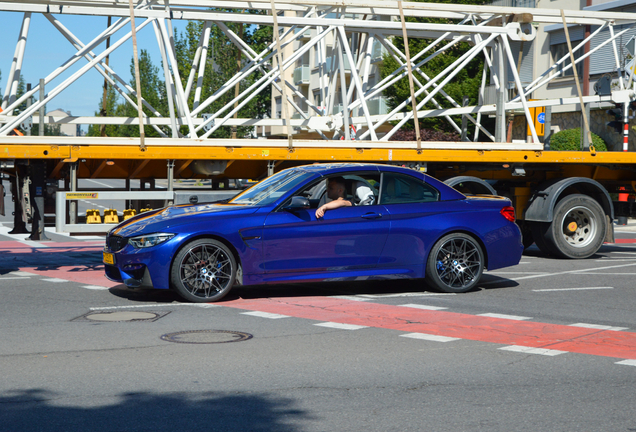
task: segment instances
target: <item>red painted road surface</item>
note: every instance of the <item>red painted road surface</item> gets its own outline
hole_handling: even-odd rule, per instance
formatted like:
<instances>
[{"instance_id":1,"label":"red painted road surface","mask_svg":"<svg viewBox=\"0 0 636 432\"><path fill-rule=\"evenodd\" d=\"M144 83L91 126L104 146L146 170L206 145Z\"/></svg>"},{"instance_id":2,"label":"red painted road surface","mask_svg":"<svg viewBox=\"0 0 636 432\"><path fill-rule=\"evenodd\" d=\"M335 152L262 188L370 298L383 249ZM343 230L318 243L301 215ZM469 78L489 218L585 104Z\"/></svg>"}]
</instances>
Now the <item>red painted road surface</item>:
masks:
<instances>
[{"instance_id":1,"label":"red painted road surface","mask_svg":"<svg viewBox=\"0 0 636 432\"><path fill-rule=\"evenodd\" d=\"M411 333L420 333L508 345L512 345L626 359L636 359L636 333L593 329L543 323L477 316L452 312L423 310L410 307L388 305L326 297L304 297L248 300L238 300L219 303L221 306L286 315L299 318L396 330Z\"/></svg>"},{"instance_id":2,"label":"red painted road surface","mask_svg":"<svg viewBox=\"0 0 636 432\"><path fill-rule=\"evenodd\" d=\"M300 297L225 301L216 305L251 311L259 311L324 322L331 322L456 338L486 342L626 359L636 359L636 333L585 328L536 322L478 316L444 311L436 311L327 297ZM50 278L57 278L89 285L113 287L119 284L107 280L104 276L101 255L104 242L41 243L44 247L34 247L21 242L0 242L0 268L22 271ZM617 243L632 243L636 241L617 239Z\"/></svg>"}]
</instances>

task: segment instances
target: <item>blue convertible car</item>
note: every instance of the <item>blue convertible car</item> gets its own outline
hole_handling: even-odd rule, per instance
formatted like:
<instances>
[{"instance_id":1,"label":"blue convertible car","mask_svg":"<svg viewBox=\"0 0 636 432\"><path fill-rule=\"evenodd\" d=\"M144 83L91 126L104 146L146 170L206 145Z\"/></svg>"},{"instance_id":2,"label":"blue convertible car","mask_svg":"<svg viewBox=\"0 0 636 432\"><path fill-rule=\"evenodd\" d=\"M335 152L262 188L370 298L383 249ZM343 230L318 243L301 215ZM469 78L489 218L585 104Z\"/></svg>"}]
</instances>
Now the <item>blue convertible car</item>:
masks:
<instances>
[{"instance_id":1,"label":"blue convertible car","mask_svg":"<svg viewBox=\"0 0 636 432\"><path fill-rule=\"evenodd\" d=\"M109 232L103 256L107 278L129 286L176 290L185 299L195 302L214 302L225 296L234 285L354 279L362 276L370 278L424 278L429 287L446 292L467 292L477 285L485 268L490 270L518 264L523 250L520 231L515 222L515 212L508 199L494 196L467 197L436 179L414 170L379 164L322 164L286 169L249 188L227 202L172 206L140 214L123 222ZM317 217L317 209L329 201L328 180L337 176L347 205L324 211L324 216Z\"/></svg>"}]
</instances>

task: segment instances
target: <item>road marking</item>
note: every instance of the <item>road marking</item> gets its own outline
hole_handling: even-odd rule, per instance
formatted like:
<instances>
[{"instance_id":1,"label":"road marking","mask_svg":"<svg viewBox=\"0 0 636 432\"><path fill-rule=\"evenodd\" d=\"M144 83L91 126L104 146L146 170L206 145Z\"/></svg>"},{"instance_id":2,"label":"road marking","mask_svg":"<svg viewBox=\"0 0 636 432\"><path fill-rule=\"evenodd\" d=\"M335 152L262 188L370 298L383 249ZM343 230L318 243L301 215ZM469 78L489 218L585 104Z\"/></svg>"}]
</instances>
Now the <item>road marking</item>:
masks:
<instances>
[{"instance_id":1,"label":"road marking","mask_svg":"<svg viewBox=\"0 0 636 432\"><path fill-rule=\"evenodd\" d=\"M70 281L62 279L56 278L48 278L46 279L40 279L43 281L55 283L59 283L68 282Z\"/></svg>"},{"instance_id":2,"label":"road marking","mask_svg":"<svg viewBox=\"0 0 636 432\"><path fill-rule=\"evenodd\" d=\"M624 251L614 251L614 253L621 254L636 254L636 252Z\"/></svg>"},{"instance_id":3,"label":"road marking","mask_svg":"<svg viewBox=\"0 0 636 432\"><path fill-rule=\"evenodd\" d=\"M636 360L625 360L617 362L615 364L621 365L636 366Z\"/></svg>"},{"instance_id":4,"label":"road marking","mask_svg":"<svg viewBox=\"0 0 636 432\"><path fill-rule=\"evenodd\" d=\"M541 348L537 348L522 346L518 346L510 346L499 348L501 350L524 353L527 354L535 354L549 356L554 356L566 353L566 351L553 350Z\"/></svg>"},{"instance_id":5,"label":"road marking","mask_svg":"<svg viewBox=\"0 0 636 432\"><path fill-rule=\"evenodd\" d=\"M630 264L625 264L610 266L606 266L587 269L580 269L560 272L554 273L548 273L537 275L532 275L516 278L511 278L510 280L516 281L528 279L532 279L540 277L559 276L567 274L580 273L609 269L636 266L636 263L628 263ZM496 281L484 282L479 285L485 285L503 283L507 281Z\"/></svg>"},{"instance_id":6,"label":"road marking","mask_svg":"<svg viewBox=\"0 0 636 432\"><path fill-rule=\"evenodd\" d=\"M274 319L286 318L290 316L284 315L259 311L253 311L249 312L244 312L241 314L259 317L263 318Z\"/></svg>"},{"instance_id":7,"label":"road marking","mask_svg":"<svg viewBox=\"0 0 636 432\"><path fill-rule=\"evenodd\" d=\"M636 258L620 258L606 257L604 258L596 259L593 261L598 262L603 262L614 261L618 262L631 261L635 261L636 259Z\"/></svg>"},{"instance_id":8,"label":"road marking","mask_svg":"<svg viewBox=\"0 0 636 432\"><path fill-rule=\"evenodd\" d=\"M28 277L23 277L19 276L13 277L0 276L0 280L14 280L27 279L31 279Z\"/></svg>"},{"instance_id":9,"label":"road marking","mask_svg":"<svg viewBox=\"0 0 636 432\"><path fill-rule=\"evenodd\" d=\"M449 308L443 307L431 306L427 305L415 304L404 304L399 306L403 307L407 307L420 309L427 310L444 310Z\"/></svg>"},{"instance_id":10,"label":"road marking","mask_svg":"<svg viewBox=\"0 0 636 432\"><path fill-rule=\"evenodd\" d=\"M370 299L363 298L356 296L352 296L340 295L338 296L331 296L332 298L336 298L348 300L357 301L361 301L363 302L370 301Z\"/></svg>"},{"instance_id":11,"label":"road marking","mask_svg":"<svg viewBox=\"0 0 636 432\"><path fill-rule=\"evenodd\" d=\"M415 297L436 296L440 296L457 295L454 293L400 293L398 294L362 294L361 297L365 297L370 299L377 298L389 298L410 297Z\"/></svg>"},{"instance_id":12,"label":"road marking","mask_svg":"<svg viewBox=\"0 0 636 432\"><path fill-rule=\"evenodd\" d=\"M579 287L577 288L573 288L545 289L541 289L533 290L531 291L538 292L547 292L562 291L566 291L587 290L596 290L611 289L615 289L612 287Z\"/></svg>"},{"instance_id":13,"label":"road marking","mask_svg":"<svg viewBox=\"0 0 636 432\"><path fill-rule=\"evenodd\" d=\"M532 319L533 318L529 317L511 315L492 313L486 313L484 314L479 314L476 316L481 316L495 318L514 320L518 320L520 321Z\"/></svg>"},{"instance_id":14,"label":"road marking","mask_svg":"<svg viewBox=\"0 0 636 432\"><path fill-rule=\"evenodd\" d=\"M30 277L34 275L31 273L20 271L13 271L8 273L6 274L8 275L15 276Z\"/></svg>"},{"instance_id":15,"label":"road marking","mask_svg":"<svg viewBox=\"0 0 636 432\"><path fill-rule=\"evenodd\" d=\"M496 270L492 271L484 272L484 274L521 274L536 275L540 275L547 274L547 272L531 272L511 271L499 271Z\"/></svg>"},{"instance_id":16,"label":"road marking","mask_svg":"<svg viewBox=\"0 0 636 432\"><path fill-rule=\"evenodd\" d=\"M619 276L632 275L636 275L636 273L617 273L599 272L586 272L586 274L591 275L604 275Z\"/></svg>"},{"instance_id":17,"label":"road marking","mask_svg":"<svg viewBox=\"0 0 636 432\"><path fill-rule=\"evenodd\" d=\"M359 329L368 328L367 326L339 323L333 322L326 322L322 323L317 323L313 325L318 326L337 329L348 330L355 330Z\"/></svg>"},{"instance_id":18,"label":"road marking","mask_svg":"<svg viewBox=\"0 0 636 432\"><path fill-rule=\"evenodd\" d=\"M577 323L573 324L570 324L570 326L587 328L591 328L595 329L613 331L620 331L627 330L630 328L624 327L615 327L602 325L586 323Z\"/></svg>"},{"instance_id":19,"label":"road marking","mask_svg":"<svg viewBox=\"0 0 636 432\"><path fill-rule=\"evenodd\" d=\"M519 346L544 350L549 347L548 352L557 351L626 359L636 359L636 332L611 331L531 321L520 321L436 310L426 310L371 302L371 303L324 297L290 297L282 298L239 299L221 302L219 306L247 311L307 319L317 322L334 322L393 330L403 333L417 333L498 344L500 346Z\"/></svg>"},{"instance_id":20,"label":"road marking","mask_svg":"<svg viewBox=\"0 0 636 432\"><path fill-rule=\"evenodd\" d=\"M81 287L86 289L93 290L107 290L110 288L106 287L93 285L85 285Z\"/></svg>"},{"instance_id":21,"label":"road marking","mask_svg":"<svg viewBox=\"0 0 636 432\"><path fill-rule=\"evenodd\" d=\"M187 306L204 308L208 308L219 307L218 305L205 303L171 303L167 304L150 304L138 305L116 306L92 307L89 308L90 311L105 310L131 309L142 308L172 307L173 306Z\"/></svg>"},{"instance_id":22,"label":"road marking","mask_svg":"<svg viewBox=\"0 0 636 432\"><path fill-rule=\"evenodd\" d=\"M435 335L420 333L410 333L406 334L399 335L400 337L404 337L423 340L439 342L449 342L457 340L460 340L460 338L456 338L443 336Z\"/></svg>"}]
</instances>

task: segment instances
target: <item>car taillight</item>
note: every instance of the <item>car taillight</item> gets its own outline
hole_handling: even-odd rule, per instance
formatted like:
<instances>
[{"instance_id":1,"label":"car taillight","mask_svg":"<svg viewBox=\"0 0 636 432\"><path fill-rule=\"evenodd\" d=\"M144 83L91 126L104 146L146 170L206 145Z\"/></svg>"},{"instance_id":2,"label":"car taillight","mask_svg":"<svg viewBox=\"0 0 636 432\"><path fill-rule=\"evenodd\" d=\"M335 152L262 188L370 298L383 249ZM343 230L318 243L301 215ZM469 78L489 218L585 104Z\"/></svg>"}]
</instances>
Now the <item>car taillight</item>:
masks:
<instances>
[{"instance_id":1,"label":"car taillight","mask_svg":"<svg viewBox=\"0 0 636 432\"><path fill-rule=\"evenodd\" d=\"M514 207L510 206L506 206L501 209L500 213L508 220L514 223L516 219Z\"/></svg>"}]
</instances>

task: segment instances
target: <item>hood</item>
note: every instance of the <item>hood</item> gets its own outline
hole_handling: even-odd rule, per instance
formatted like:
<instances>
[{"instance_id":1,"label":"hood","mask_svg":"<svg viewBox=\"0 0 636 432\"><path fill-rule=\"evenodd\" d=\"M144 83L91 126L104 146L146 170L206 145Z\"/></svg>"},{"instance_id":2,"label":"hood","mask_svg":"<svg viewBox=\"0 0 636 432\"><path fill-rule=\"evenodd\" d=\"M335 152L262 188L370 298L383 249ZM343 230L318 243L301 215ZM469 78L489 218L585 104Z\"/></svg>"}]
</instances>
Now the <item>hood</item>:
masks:
<instances>
[{"instance_id":1,"label":"hood","mask_svg":"<svg viewBox=\"0 0 636 432\"><path fill-rule=\"evenodd\" d=\"M117 235L127 237L135 235L156 232L165 231L178 226L197 222L202 218L231 217L241 214L250 214L255 212L260 207L252 206L229 204L198 204L196 205L185 205L171 206L155 211L145 212L123 222L109 232L109 235Z\"/></svg>"}]
</instances>

